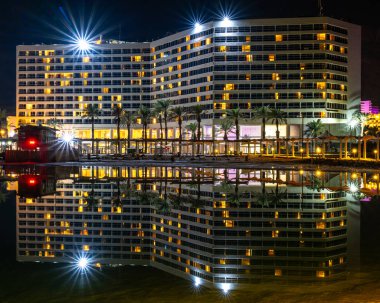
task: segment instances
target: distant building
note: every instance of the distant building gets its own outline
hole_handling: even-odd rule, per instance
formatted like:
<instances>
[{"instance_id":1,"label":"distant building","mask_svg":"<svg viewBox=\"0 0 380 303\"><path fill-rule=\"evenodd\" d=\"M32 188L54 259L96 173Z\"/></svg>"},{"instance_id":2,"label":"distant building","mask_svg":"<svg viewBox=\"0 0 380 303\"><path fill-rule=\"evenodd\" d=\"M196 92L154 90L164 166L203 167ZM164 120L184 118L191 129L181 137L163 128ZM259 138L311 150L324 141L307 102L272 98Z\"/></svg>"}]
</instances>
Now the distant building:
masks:
<instances>
[{"instance_id":1,"label":"distant building","mask_svg":"<svg viewBox=\"0 0 380 303\"><path fill-rule=\"evenodd\" d=\"M360 109L361 113L368 114L378 114L379 112L379 108L378 106L374 106L371 100L365 100L360 102Z\"/></svg>"}]
</instances>

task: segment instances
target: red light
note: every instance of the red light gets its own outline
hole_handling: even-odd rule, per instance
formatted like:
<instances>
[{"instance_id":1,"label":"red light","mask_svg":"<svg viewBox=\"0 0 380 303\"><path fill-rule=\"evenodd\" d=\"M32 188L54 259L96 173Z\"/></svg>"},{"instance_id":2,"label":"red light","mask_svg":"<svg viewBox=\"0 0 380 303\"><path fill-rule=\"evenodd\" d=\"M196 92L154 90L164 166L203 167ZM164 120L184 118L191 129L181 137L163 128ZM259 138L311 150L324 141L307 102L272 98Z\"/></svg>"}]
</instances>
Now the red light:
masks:
<instances>
[{"instance_id":1,"label":"red light","mask_svg":"<svg viewBox=\"0 0 380 303\"><path fill-rule=\"evenodd\" d=\"M36 144L36 140L34 139L29 139L28 141L28 145L33 146L37 145Z\"/></svg>"},{"instance_id":2,"label":"red light","mask_svg":"<svg viewBox=\"0 0 380 303\"><path fill-rule=\"evenodd\" d=\"M35 178L29 178L27 181L28 185L35 185L37 182Z\"/></svg>"}]
</instances>

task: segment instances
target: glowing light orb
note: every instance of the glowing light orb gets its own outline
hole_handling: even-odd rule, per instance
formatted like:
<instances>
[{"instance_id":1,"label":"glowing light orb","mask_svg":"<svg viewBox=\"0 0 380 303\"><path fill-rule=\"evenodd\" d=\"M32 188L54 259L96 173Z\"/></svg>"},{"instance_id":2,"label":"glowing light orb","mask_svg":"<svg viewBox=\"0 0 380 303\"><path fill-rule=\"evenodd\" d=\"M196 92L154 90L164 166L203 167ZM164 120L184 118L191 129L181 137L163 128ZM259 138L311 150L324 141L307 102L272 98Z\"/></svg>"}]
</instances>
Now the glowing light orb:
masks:
<instances>
[{"instance_id":1,"label":"glowing light orb","mask_svg":"<svg viewBox=\"0 0 380 303\"><path fill-rule=\"evenodd\" d=\"M82 270L86 270L87 269L89 264L89 260L87 258L83 257L82 257L78 260L77 264L78 268Z\"/></svg>"},{"instance_id":2,"label":"glowing light orb","mask_svg":"<svg viewBox=\"0 0 380 303\"><path fill-rule=\"evenodd\" d=\"M73 139L73 135L68 133L67 133L63 134L63 135L61 139L66 143L70 143Z\"/></svg>"},{"instance_id":3,"label":"glowing light orb","mask_svg":"<svg viewBox=\"0 0 380 303\"><path fill-rule=\"evenodd\" d=\"M223 26L227 26L231 25L232 21L231 20L228 16L224 16L223 21L222 19L222 24Z\"/></svg>"},{"instance_id":4,"label":"glowing light orb","mask_svg":"<svg viewBox=\"0 0 380 303\"><path fill-rule=\"evenodd\" d=\"M199 287L201 285L201 281L199 277L195 277L194 284L195 287Z\"/></svg>"},{"instance_id":5,"label":"glowing light orb","mask_svg":"<svg viewBox=\"0 0 380 303\"><path fill-rule=\"evenodd\" d=\"M224 294L226 294L230 291L231 287L231 284L229 283L222 283L221 287L223 291Z\"/></svg>"},{"instance_id":6,"label":"glowing light orb","mask_svg":"<svg viewBox=\"0 0 380 303\"><path fill-rule=\"evenodd\" d=\"M79 49L79 50L84 51L86 51L90 49L90 45L88 41L82 38L81 38L77 40L77 45Z\"/></svg>"}]
</instances>

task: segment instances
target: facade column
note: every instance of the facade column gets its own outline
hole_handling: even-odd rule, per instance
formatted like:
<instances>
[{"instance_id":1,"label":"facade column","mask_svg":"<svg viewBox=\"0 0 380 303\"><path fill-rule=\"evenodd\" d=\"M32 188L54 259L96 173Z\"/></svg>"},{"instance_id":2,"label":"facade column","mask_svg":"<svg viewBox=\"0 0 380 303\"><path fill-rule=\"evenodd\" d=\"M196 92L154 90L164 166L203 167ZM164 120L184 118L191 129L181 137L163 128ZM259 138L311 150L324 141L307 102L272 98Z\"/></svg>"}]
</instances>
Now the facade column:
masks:
<instances>
[{"instance_id":1,"label":"facade column","mask_svg":"<svg viewBox=\"0 0 380 303\"><path fill-rule=\"evenodd\" d=\"M361 158L362 153L361 150L361 139L358 139L358 149L357 147L358 151L358 160L362 159Z\"/></svg>"},{"instance_id":2,"label":"facade column","mask_svg":"<svg viewBox=\"0 0 380 303\"><path fill-rule=\"evenodd\" d=\"M347 159L348 155L348 138L346 138L348 137L344 138L345 142L344 153L344 158Z\"/></svg>"},{"instance_id":3,"label":"facade column","mask_svg":"<svg viewBox=\"0 0 380 303\"><path fill-rule=\"evenodd\" d=\"M322 158L325 158L325 142L323 138L322 141Z\"/></svg>"},{"instance_id":4,"label":"facade column","mask_svg":"<svg viewBox=\"0 0 380 303\"><path fill-rule=\"evenodd\" d=\"M306 142L306 157L309 157L310 149L310 144L309 143L311 142L307 141Z\"/></svg>"},{"instance_id":5,"label":"facade column","mask_svg":"<svg viewBox=\"0 0 380 303\"><path fill-rule=\"evenodd\" d=\"M366 159L367 157L367 141L365 138L363 141L364 146L363 147L363 158Z\"/></svg>"},{"instance_id":6,"label":"facade column","mask_svg":"<svg viewBox=\"0 0 380 303\"><path fill-rule=\"evenodd\" d=\"M342 159L342 147L343 149L342 142L342 138L339 138L339 159Z\"/></svg>"},{"instance_id":7,"label":"facade column","mask_svg":"<svg viewBox=\"0 0 380 303\"><path fill-rule=\"evenodd\" d=\"M288 139L285 139L285 144L286 158L288 158Z\"/></svg>"},{"instance_id":8,"label":"facade column","mask_svg":"<svg viewBox=\"0 0 380 303\"><path fill-rule=\"evenodd\" d=\"M292 157L295 157L295 144L294 140L291 141L292 147L291 145L292 151Z\"/></svg>"}]
</instances>

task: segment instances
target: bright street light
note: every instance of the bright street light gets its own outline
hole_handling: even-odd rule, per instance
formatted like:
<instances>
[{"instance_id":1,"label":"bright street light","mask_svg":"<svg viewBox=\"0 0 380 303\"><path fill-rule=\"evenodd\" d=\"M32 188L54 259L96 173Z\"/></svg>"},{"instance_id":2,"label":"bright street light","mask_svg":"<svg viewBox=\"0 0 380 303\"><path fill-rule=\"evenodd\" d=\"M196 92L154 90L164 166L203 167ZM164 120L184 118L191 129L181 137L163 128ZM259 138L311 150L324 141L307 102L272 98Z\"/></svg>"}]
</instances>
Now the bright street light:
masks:
<instances>
[{"instance_id":1,"label":"bright street light","mask_svg":"<svg viewBox=\"0 0 380 303\"><path fill-rule=\"evenodd\" d=\"M83 271L87 269L89 265L89 261L88 258L84 257L82 257L78 260L77 264L78 268Z\"/></svg>"},{"instance_id":2,"label":"bright street light","mask_svg":"<svg viewBox=\"0 0 380 303\"><path fill-rule=\"evenodd\" d=\"M79 49L79 50L84 51L86 51L90 49L90 45L88 41L85 39L81 38L77 40L77 45Z\"/></svg>"}]
</instances>

